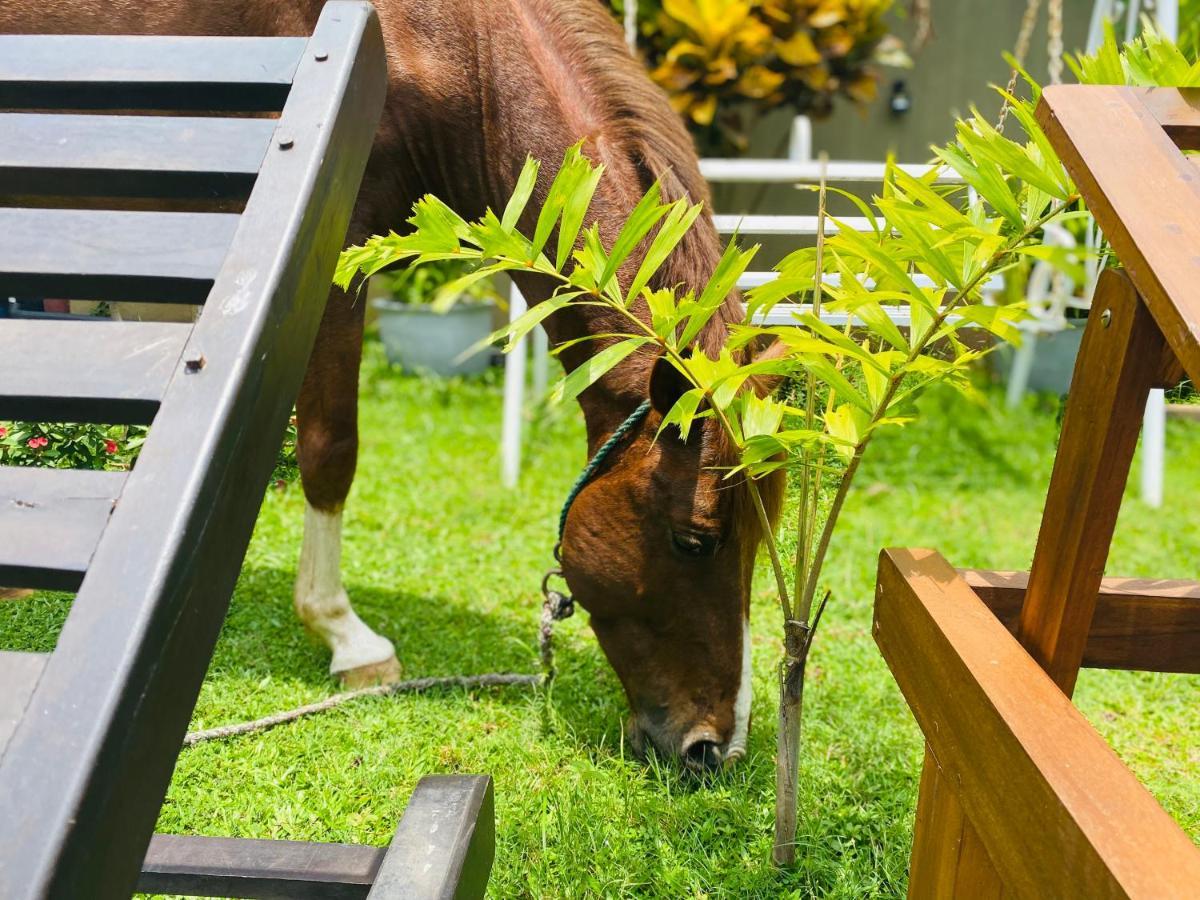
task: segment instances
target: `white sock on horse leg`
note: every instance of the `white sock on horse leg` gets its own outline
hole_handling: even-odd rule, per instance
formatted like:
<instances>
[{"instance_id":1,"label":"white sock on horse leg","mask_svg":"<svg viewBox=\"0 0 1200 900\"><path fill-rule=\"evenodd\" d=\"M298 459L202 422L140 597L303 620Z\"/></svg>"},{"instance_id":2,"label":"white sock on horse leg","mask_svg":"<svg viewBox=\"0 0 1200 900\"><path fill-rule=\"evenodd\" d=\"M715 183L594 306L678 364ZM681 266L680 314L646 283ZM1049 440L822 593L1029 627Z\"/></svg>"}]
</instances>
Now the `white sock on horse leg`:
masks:
<instances>
[{"instance_id":1,"label":"white sock on horse leg","mask_svg":"<svg viewBox=\"0 0 1200 900\"><path fill-rule=\"evenodd\" d=\"M342 585L340 573L342 511L322 512L306 504L305 525L294 595L296 612L303 623L321 637L332 650L331 673L336 674L386 662L394 657L394 646L389 640L373 632L356 614Z\"/></svg>"}]
</instances>

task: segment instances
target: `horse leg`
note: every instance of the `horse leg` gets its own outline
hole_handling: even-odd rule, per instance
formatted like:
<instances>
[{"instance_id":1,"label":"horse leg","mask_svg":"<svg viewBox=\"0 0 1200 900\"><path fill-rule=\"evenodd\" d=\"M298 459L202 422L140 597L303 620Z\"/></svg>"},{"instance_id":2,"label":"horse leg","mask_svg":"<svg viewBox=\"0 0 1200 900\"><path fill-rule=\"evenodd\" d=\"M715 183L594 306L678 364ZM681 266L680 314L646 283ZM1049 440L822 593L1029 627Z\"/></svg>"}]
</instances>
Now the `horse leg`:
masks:
<instances>
[{"instance_id":1,"label":"horse leg","mask_svg":"<svg viewBox=\"0 0 1200 900\"><path fill-rule=\"evenodd\" d=\"M298 432L297 456L306 498L305 525L294 596L296 612L303 623L326 642L332 652L330 671L350 687L398 680L400 669L392 642L372 631L354 612L342 583L340 571L343 507L354 476L358 446L357 423L358 375L362 349L364 299L333 289L329 298L297 404Z\"/></svg>"}]
</instances>

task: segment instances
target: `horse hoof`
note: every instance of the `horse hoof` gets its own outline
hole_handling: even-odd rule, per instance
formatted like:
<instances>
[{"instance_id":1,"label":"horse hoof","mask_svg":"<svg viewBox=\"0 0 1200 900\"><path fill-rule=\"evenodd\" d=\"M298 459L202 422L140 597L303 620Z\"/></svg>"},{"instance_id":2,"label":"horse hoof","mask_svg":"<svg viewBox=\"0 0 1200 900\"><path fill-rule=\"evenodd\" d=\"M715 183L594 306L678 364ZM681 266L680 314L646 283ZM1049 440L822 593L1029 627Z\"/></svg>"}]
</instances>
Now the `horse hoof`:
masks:
<instances>
[{"instance_id":1,"label":"horse hoof","mask_svg":"<svg viewBox=\"0 0 1200 900\"><path fill-rule=\"evenodd\" d=\"M379 685L385 685L394 683L400 680L401 667L397 659L395 655L381 662L365 665L337 673L343 687L350 690Z\"/></svg>"}]
</instances>

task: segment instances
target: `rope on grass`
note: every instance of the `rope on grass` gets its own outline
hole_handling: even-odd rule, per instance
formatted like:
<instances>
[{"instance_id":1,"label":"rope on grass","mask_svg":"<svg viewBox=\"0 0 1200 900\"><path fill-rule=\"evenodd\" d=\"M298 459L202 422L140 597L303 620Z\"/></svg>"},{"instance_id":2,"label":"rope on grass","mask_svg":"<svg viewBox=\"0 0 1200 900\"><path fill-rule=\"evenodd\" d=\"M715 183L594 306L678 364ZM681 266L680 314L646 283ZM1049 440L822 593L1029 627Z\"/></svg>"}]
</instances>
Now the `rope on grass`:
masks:
<instances>
[{"instance_id":1,"label":"rope on grass","mask_svg":"<svg viewBox=\"0 0 1200 900\"><path fill-rule=\"evenodd\" d=\"M184 737L183 746L190 746L207 741L218 740L267 730L281 724L330 710L354 700L368 696L389 696L401 693L419 693L438 688L453 687L467 688L509 686L537 686L543 684L543 675L495 673L471 676L427 677L390 684L373 686L337 694L321 701L246 722L189 733Z\"/></svg>"}]
</instances>

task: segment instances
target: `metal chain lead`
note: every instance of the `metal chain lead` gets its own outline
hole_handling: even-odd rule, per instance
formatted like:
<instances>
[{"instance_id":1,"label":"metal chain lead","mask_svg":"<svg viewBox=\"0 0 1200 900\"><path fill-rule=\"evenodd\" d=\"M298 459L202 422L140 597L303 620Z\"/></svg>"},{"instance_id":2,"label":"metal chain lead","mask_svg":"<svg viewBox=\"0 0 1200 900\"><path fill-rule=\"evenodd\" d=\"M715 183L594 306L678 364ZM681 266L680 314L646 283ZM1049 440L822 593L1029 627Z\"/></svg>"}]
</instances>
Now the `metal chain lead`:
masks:
<instances>
[{"instance_id":1,"label":"metal chain lead","mask_svg":"<svg viewBox=\"0 0 1200 900\"><path fill-rule=\"evenodd\" d=\"M1027 58L1038 16L1040 10L1041 0L1027 0L1027 5L1023 15L1019 32L1013 55L1019 65L1024 66ZM1009 111L1009 103L1007 97L1003 102L997 124L997 130L1002 134ZM1014 67L1010 76L1006 91L1010 96L1015 93L1019 76L1018 68Z\"/></svg>"},{"instance_id":2,"label":"metal chain lead","mask_svg":"<svg viewBox=\"0 0 1200 900\"><path fill-rule=\"evenodd\" d=\"M1060 84L1062 80L1064 51L1063 38L1063 0L1049 0L1048 19L1048 72L1050 84Z\"/></svg>"}]
</instances>

